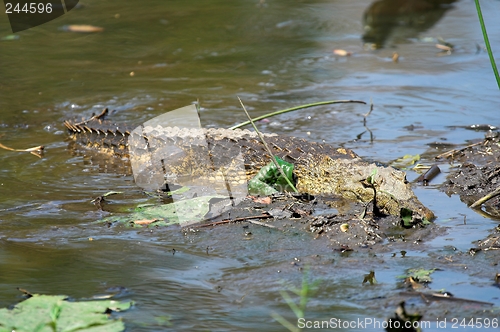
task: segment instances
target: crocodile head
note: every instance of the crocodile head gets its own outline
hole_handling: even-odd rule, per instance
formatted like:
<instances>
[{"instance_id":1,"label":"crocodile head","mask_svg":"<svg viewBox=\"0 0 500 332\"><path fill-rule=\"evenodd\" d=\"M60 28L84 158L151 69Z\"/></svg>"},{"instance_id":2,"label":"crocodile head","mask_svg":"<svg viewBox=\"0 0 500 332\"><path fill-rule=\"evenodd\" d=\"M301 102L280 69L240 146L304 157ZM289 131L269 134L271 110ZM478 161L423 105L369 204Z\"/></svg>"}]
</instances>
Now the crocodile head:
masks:
<instances>
[{"instance_id":1,"label":"crocodile head","mask_svg":"<svg viewBox=\"0 0 500 332\"><path fill-rule=\"evenodd\" d=\"M298 167L295 171L298 180L297 187L298 191L314 194L338 194L348 199L367 203L375 200L376 205L380 213L401 216L403 208L411 211L414 220L431 220L435 218L434 214L418 200L413 191L410 184L406 179L406 173L397 169L370 164L359 159L344 159L340 158L334 159L326 156L318 161L312 161L306 165Z\"/></svg>"}]
</instances>

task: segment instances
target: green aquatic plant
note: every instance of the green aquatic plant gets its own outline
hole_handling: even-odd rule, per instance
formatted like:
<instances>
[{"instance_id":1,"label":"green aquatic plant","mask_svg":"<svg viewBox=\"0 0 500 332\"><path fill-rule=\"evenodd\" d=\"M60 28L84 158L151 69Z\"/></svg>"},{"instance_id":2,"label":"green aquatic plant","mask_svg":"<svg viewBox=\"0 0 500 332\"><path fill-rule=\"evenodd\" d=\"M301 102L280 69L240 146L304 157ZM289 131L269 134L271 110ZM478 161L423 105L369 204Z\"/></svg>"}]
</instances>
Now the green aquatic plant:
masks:
<instances>
[{"instance_id":1,"label":"green aquatic plant","mask_svg":"<svg viewBox=\"0 0 500 332\"><path fill-rule=\"evenodd\" d=\"M251 195L270 195L280 191L284 191L286 189L291 189L288 185L288 183L293 181L293 173L294 165L285 161L278 157L275 157L276 161L281 168L288 179L283 178L283 177L273 162L272 162L261 168L257 174L248 183L248 190Z\"/></svg>"},{"instance_id":2,"label":"green aquatic plant","mask_svg":"<svg viewBox=\"0 0 500 332\"><path fill-rule=\"evenodd\" d=\"M308 301L316 292L319 286L320 280L316 280L311 282L309 278L309 267L304 270L301 287L300 289L293 287L288 287L289 291L299 296L299 304L297 305L292 298L289 293L285 290L279 291L282 297L293 312L297 319L298 320L305 317L305 313ZM271 316L283 326L292 332L299 332L303 330L297 326L299 325L292 323L281 315L275 312L271 312Z\"/></svg>"},{"instance_id":3,"label":"green aquatic plant","mask_svg":"<svg viewBox=\"0 0 500 332\"><path fill-rule=\"evenodd\" d=\"M293 191L297 193L298 191L290 179L285 173L281 166L279 164L272 152L265 141L263 136L258 129L255 124L253 119L251 118L244 105L241 99L238 97L239 100L243 110L248 119L249 122L253 127L259 138L267 151L271 157L271 161L273 162L280 174L282 179L284 179L286 183Z\"/></svg>"},{"instance_id":4,"label":"green aquatic plant","mask_svg":"<svg viewBox=\"0 0 500 332\"><path fill-rule=\"evenodd\" d=\"M499 89L500 89L500 78L494 57L491 48L489 41L489 40L484 22L480 5L479 0L475 0L476 8L483 35L483 36L490 61Z\"/></svg>"}]
</instances>

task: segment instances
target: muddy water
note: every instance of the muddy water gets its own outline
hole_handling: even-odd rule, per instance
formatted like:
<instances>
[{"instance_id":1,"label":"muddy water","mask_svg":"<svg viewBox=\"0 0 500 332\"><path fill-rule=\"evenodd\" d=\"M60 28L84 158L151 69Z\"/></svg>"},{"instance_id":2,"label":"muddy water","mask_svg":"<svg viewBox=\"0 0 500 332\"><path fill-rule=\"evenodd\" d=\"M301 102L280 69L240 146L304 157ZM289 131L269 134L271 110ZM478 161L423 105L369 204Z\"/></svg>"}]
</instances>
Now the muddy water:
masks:
<instances>
[{"instance_id":1,"label":"muddy water","mask_svg":"<svg viewBox=\"0 0 500 332\"><path fill-rule=\"evenodd\" d=\"M393 311L397 303L373 301L396 289L396 277L411 267L439 268L432 289L444 288L457 296L500 304L498 288L491 286L496 257L486 255L462 261L473 241L483 238L498 224L471 211L455 197L450 198L435 189L444 176L428 187L415 189L421 201L438 214L437 224L448 228L448 233L421 245L398 249L389 245L383 253L360 252L345 256L300 231L294 236L273 233L251 225L252 239L248 240L241 225L184 235L179 229L139 230L106 227L92 222L150 200L134 185L132 177L101 169L86 158L68 151L62 124L63 119L89 115L106 107L115 108L114 119L138 124L164 112L199 101L202 107L201 120L205 126L229 126L244 120L236 99L239 95L253 115L322 100L341 99L373 100L374 108L364 128L362 120L369 107L355 104L319 107L285 115L260 123L262 129L350 147L370 160L387 162L407 154L423 154L423 163L431 163L435 153L427 144L435 142L463 144L469 139L480 138L484 133L448 127L483 123L498 125L498 92L483 44L473 2L460 0L438 11L427 8L391 19L391 7L385 25L368 28L363 17L371 1L189 1L127 1L126 5L112 1L87 1L68 14L45 25L19 33L19 39L0 42L0 143L17 148L46 145L46 155L41 159L29 154L0 150L0 307L8 306L20 299L16 286L46 294L66 294L80 299L121 289L118 298L136 300L136 307L123 315L131 331L182 330L284 330L269 314L273 310L292 320L294 316L279 293L287 282L298 286L303 275L299 267L312 266L311 277L322 280L321 289L308 306L307 319L353 319L370 317L382 320ZM495 16L500 9L496 1L484 1L483 8L491 42L500 41L500 29ZM63 25L88 24L105 28L100 34L80 34L63 31ZM96 209L90 199L112 190L121 191L102 212ZM374 269L381 285L375 288L360 286L364 274ZM444 54L435 47L437 37L455 45L453 54ZM10 34L7 17L0 17L0 38ZM472 310L467 305L467 317L486 315L481 307ZM349 57L335 57L333 49L343 49L354 53ZM459 319L464 307L458 304L449 308ZM452 266L441 258L458 254ZM363 40L377 43L375 49L363 44ZM399 55L398 63L391 60L395 52ZM376 39L369 38L374 29Z\"/></svg>"}]
</instances>

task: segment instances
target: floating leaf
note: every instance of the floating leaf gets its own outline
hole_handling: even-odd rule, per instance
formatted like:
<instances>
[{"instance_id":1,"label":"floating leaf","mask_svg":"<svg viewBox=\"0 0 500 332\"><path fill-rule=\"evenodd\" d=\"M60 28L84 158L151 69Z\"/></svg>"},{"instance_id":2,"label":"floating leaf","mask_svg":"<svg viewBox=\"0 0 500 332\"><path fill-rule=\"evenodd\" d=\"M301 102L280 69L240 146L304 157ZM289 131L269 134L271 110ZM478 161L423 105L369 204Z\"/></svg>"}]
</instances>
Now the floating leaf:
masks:
<instances>
[{"instance_id":1,"label":"floating leaf","mask_svg":"<svg viewBox=\"0 0 500 332\"><path fill-rule=\"evenodd\" d=\"M448 42L441 38L439 38L437 39L438 43L436 45L437 48L446 51L450 52L454 49L454 45L453 44Z\"/></svg>"},{"instance_id":2,"label":"floating leaf","mask_svg":"<svg viewBox=\"0 0 500 332\"><path fill-rule=\"evenodd\" d=\"M143 219L139 220L133 221L134 224L141 225L148 225L155 222L159 220L160 219Z\"/></svg>"},{"instance_id":3,"label":"floating leaf","mask_svg":"<svg viewBox=\"0 0 500 332\"><path fill-rule=\"evenodd\" d=\"M401 158L399 158L391 163L390 165L396 168L402 169L403 170L407 169L421 159L419 154L415 155L411 155L407 154Z\"/></svg>"},{"instance_id":4,"label":"floating leaf","mask_svg":"<svg viewBox=\"0 0 500 332\"><path fill-rule=\"evenodd\" d=\"M67 301L67 296L62 295L56 296L41 295L35 294L32 297L18 304L11 310L5 308L0 310L0 331L37 331L41 332L62 331L104 331L108 332L121 331L125 329L124 323L120 320L109 319L108 314L109 310L116 311L121 311L129 309L133 304L133 302L103 301L94 301L72 302Z\"/></svg>"},{"instance_id":5,"label":"floating leaf","mask_svg":"<svg viewBox=\"0 0 500 332\"><path fill-rule=\"evenodd\" d=\"M392 61L396 63L399 61L399 54L396 52L394 52L392 56Z\"/></svg>"},{"instance_id":6,"label":"floating leaf","mask_svg":"<svg viewBox=\"0 0 500 332\"><path fill-rule=\"evenodd\" d=\"M348 56L352 55L352 52L347 51L342 49L334 49L333 52L334 55L341 56Z\"/></svg>"},{"instance_id":7,"label":"floating leaf","mask_svg":"<svg viewBox=\"0 0 500 332\"><path fill-rule=\"evenodd\" d=\"M409 284L413 290L417 290L423 287L419 282L412 277L410 276L405 279L405 282Z\"/></svg>"},{"instance_id":8,"label":"floating leaf","mask_svg":"<svg viewBox=\"0 0 500 332\"><path fill-rule=\"evenodd\" d=\"M5 41L9 41L16 40L20 39L20 36L19 35L11 34L12 35L8 35L1 38L0 40Z\"/></svg>"},{"instance_id":9,"label":"floating leaf","mask_svg":"<svg viewBox=\"0 0 500 332\"><path fill-rule=\"evenodd\" d=\"M67 25L62 27L62 30L71 32L86 33L93 33L100 32L104 31L104 28L90 25Z\"/></svg>"},{"instance_id":10,"label":"floating leaf","mask_svg":"<svg viewBox=\"0 0 500 332\"><path fill-rule=\"evenodd\" d=\"M123 192L113 191L111 191L105 194L101 196L103 197L107 197L113 195L119 194L123 194Z\"/></svg>"},{"instance_id":11,"label":"floating leaf","mask_svg":"<svg viewBox=\"0 0 500 332\"><path fill-rule=\"evenodd\" d=\"M143 204L137 207L133 212L126 215L122 215L107 217L98 222L113 223L115 222L124 223L134 227L151 226L167 226L177 224L184 226L204 220L205 216L210 212L210 204L212 199L223 199L228 197L219 195L214 195L210 196L202 196L189 199L181 200L172 203L160 205L152 204Z\"/></svg>"},{"instance_id":12,"label":"floating leaf","mask_svg":"<svg viewBox=\"0 0 500 332\"><path fill-rule=\"evenodd\" d=\"M406 275L402 276L398 276L398 278L406 279L409 278L413 278L413 280L417 281L420 283L430 283L433 279L429 276L437 269L432 269L428 270L424 269L409 269Z\"/></svg>"},{"instance_id":13,"label":"floating leaf","mask_svg":"<svg viewBox=\"0 0 500 332\"><path fill-rule=\"evenodd\" d=\"M447 52L451 53L452 50L453 52L453 47L452 47L445 45L439 44L434 45L439 49Z\"/></svg>"},{"instance_id":14,"label":"floating leaf","mask_svg":"<svg viewBox=\"0 0 500 332\"><path fill-rule=\"evenodd\" d=\"M370 271L370 273L365 275L362 283L364 284L368 282L372 285L378 282L376 281L375 277L375 273L374 271Z\"/></svg>"},{"instance_id":15,"label":"floating leaf","mask_svg":"<svg viewBox=\"0 0 500 332\"><path fill-rule=\"evenodd\" d=\"M413 171L420 172L426 171L431 168L431 166L426 165L418 163L413 167Z\"/></svg>"}]
</instances>

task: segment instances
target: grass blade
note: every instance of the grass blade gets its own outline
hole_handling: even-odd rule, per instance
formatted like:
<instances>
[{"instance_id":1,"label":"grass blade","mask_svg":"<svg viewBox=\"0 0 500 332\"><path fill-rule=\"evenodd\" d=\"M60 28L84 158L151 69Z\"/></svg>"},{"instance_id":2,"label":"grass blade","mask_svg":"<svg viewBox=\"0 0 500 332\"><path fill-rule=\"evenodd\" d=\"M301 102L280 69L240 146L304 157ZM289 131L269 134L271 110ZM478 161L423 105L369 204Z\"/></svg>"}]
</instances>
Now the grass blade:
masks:
<instances>
[{"instance_id":1,"label":"grass blade","mask_svg":"<svg viewBox=\"0 0 500 332\"><path fill-rule=\"evenodd\" d=\"M484 22L480 5L479 0L475 0L476 8L483 35L483 36L489 57L490 61L499 89L500 89L500 78L496 64L494 59L486 29Z\"/></svg>"},{"instance_id":2,"label":"grass blade","mask_svg":"<svg viewBox=\"0 0 500 332\"><path fill-rule=\"evenodd\" d=\"M362 101L350 100L335 100L333 101L325 101L308 104L294 107L274 112L263 115L252 119L252 121L257 121L266 118L285 113L293 111L307 108L312 107L324 105L342 103L357 103L366 104L366 103ZM246 121L239 124L229 128L233 130L247 125L252 123L250 121Z\"/></svg>"}]
</instances>

